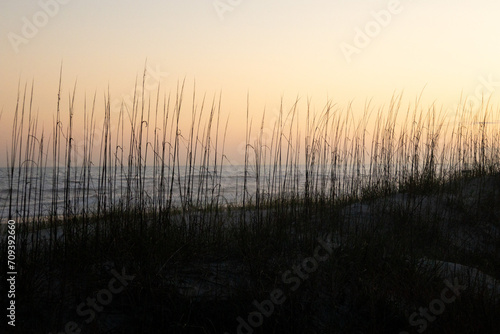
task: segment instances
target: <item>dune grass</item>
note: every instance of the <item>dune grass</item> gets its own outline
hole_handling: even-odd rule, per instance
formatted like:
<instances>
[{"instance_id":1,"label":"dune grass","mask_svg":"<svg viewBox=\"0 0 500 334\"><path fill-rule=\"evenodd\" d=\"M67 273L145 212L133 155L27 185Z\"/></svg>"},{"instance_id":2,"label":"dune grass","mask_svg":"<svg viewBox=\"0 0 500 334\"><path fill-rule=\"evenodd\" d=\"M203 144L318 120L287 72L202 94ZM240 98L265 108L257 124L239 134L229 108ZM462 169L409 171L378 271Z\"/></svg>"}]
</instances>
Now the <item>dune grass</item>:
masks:
<instances>
[{"instance_id":1,"label":"dune grass","mask_svg":"<svg viewBox=\"0 0 500 334\"><path fill-rule=\"evenodd\" d=\"M80 303L106 285L111 276L104 268L124 268L136 278L89 324L80 319L82 333L208 333L237 332L237 317L245 318L255 309L251 301L268 299L269 292L281 284L282 273L312 254L320 237L330 236L337 245L333 254L295 291L286 290L287 300L254 332L271 333L357 333L417 332L407 323L411 312L439 297L443 284L439 268L419 265L424 258L463 264L500 279L500 245L499 112L486 102L476 111L464 101L451 118L435 106L423 107L417 99L413 105L403 106L401 96L394 96L385 108L367 104L360 118L350 105L344 110L329 102L316 114L308 102L305 110L299 108L299 99L289 108L282 106L270 136L265 133L265 113L258 117L247 107L243 179L238 181L238 198L228 199L222 191L223 175L233 168L225 153L227 128L231 123L222 117L220 96L209 100L192 95L192 111L184 108L184 81L174 94L162 94L160 89L152 96L145 96L144 89L134 95L132 111L123 106L118 113L112 112L109 93L104 96L104 110L96 110L96 95L84 102L83 144L76 145L73 137L76 87L69 96L67 109L61 105L61 83L51 135L39 129L37 115L33 111L33 88L20 88L8 158L8 188L1 220L15 219L17 226L19 333L60 332L68 321L80 318L74 311ZM493 333L498 325L500 306L494 294L476 294L471 286L434 321L428 321L427 333ZM180 121L187 114L192 118L189 132L181 132ZM98 132L97 114L106 116ZM0 244L3 259L6 254L5 237ZM49 208L41 204L48 198L52 201ZM476 231L476 237L459 238ZM152 174L152 185L146 184Z\"/></svg>"}]
</instances>

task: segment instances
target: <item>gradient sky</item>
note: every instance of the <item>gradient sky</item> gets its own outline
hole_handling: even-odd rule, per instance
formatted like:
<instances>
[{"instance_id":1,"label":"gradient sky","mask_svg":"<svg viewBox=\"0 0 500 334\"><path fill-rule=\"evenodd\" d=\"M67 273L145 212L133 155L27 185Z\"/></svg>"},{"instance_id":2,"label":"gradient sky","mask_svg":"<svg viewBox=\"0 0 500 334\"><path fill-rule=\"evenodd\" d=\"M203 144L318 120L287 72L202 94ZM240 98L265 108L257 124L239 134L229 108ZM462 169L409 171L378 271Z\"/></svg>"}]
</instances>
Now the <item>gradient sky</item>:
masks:
<instances>
[{"instance_id":1,"label":"gradient sky","mask_svg":"<svg viewBox=\"0 0 500 334\"><path fill-rule=\"evenodd\" d=\"M241 135L247 92L250 96L251 111L258 119L264 110L276 110L281 99L310 98L320 111L328 98L342 106L353 100L361 108L369 98L379 105L387 105L394 92L403 92L408 101L413 101L424 88L424 104L436 101L446 107L458 102L460 96L492 95L492 101L496 103L500 82L500 2L491 0L403 0L399 1L309 0L190 0L84 0L48 0L44 1L2 0L0 6L0 97L1 123L0 142L9 143L19 82L35 83L35 106L45 127L50 129L56 103L60 64L63 63L63 93L66 97L77 80L77 108L83 108L81 100L85 94L102 96L109 86L115 101L131 95L137 75L142 73L146 59L150 68L155 70L165 92L174 91L178 80L186 79L189 87L195 79L197 93L212 96L222 91L222 109L225 116L230 115L228 149L235 151ZM358 48L349 60L342 50L347 45ZM40 26L35 33L25 27L37 20ZM363 45L359 44L360 36L368 30L370 37ZM5 143L0 152L0 166L5 164ZM377 24L375 12L386 21ZM43 7L53 9L52 15L45 14Z\"/></svg>"}]
</instances>

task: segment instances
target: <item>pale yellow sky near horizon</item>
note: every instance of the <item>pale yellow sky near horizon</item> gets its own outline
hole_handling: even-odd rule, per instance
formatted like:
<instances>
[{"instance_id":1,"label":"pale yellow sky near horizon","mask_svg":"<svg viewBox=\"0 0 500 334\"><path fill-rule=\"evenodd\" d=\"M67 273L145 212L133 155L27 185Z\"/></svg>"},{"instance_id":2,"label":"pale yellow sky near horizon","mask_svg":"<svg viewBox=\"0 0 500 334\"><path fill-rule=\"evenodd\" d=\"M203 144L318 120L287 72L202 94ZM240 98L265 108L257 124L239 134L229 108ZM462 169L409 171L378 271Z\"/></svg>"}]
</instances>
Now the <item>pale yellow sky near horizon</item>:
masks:
<instances>
[{"instance_id":1,"label":"pale yellow sky near horizon","mask_svg":"<svg viewBox=\"0 0 500 334\"><path fill-rule=\"evenodd\" d=\"M404 92L405 101L413 102L423 89L423 105L430 105L435 101L446 108L457 103L461 95L473 99L483 96L490 97L497 105L500 82L500 22L497 18L500 8L500 3L490 0L477 1L467 0L387 0L383 1L323 0L312 1L300 0L253 1L241 0L145 1L49 0L31 1L0 1L0 101L1 123L0 142L5 143L0 152L0 166L5 166L6 149L10 139L19 81L22 85L34 83L34 111L38 111L41 125L50 133L56 103L59 68L63 63L62 92L63 114L67 111L68 95L77 81L76 113L82 113L84 95L91 96L95 93L100 101L109 87L113 103L117 105L132 95L136 77L141 76L146 59L148 72L147 92L156 92L156 83L161 82L162 91L175 92L177 83L185 78L187 87L186 100L190 100L192 87L195 80L197 95L211 98L222 92L222 119L230 118L226 150L237 155L246 113L246 97L249 93L252 117L259 120L265 107L270 116L279 107L281 96L289 105L300 95L302 111L309 97L316 111L321 111L328 99L343 106L354 100L355 112L361 112L366 101L372 99L374 105L387 105L394 93Z\"/></svg>"}]
</instances>

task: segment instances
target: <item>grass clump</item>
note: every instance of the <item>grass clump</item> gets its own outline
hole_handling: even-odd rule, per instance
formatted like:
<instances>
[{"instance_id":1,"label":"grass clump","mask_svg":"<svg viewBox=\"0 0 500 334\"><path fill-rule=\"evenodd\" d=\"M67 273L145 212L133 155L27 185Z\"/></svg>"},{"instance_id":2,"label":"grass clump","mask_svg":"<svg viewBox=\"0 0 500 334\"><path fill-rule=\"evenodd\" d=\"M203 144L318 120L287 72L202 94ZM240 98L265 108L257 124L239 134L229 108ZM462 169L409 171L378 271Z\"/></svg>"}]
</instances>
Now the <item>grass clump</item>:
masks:
<instances>
[{"instance_id":1,"label":"grass clump","mask_svg":"<svg viewBox=\"0 0 500 334\"><path fill-rule=\"evenodd\" d=\"M408 320L413 312L439 297L445 280L457 278L468 288L434 321L427 321L427 333L493 333L498 326L498 289L500 250L500 193L498 115L486 104L476 111L464 104L451 121L433 106L426 110L418 104L405 108L399 95L386 107L376 111L368 104L359 120L349 106L345 111L328 102L320 113L300 109L298 100L287 110L283 102L270 136L265 135L263 115L255 137L248 109L243 167L231 166L225 153L227 123L221 120L221 97L208 103L193 96L189 132L181 131L181 115L185 114L183 82L173 95L147 97L137 92L131 111L123 107L115 114L111 109L109 94L105 96L103 111L97 110L95 96L83 105L83 145L74 144L75 88L70 96L66 120L62 117L61 87L51 137L39 130L37 117L32 111L33 89L24 88L18 99L14 119L2 219L16 219L17 231L19 329L25 334L62 330L67 322L77 318L83 330L90 333L197 333L236 332L239 317L246 321L255 308L253 302L265 300L274 289L280 288L286 298L254 331L270 333L334 333L361 332L380 333L418 330ZM135 279L88 323L76 313L77 305L108 285L112 269L133 274ZM295 290L282 276L315 254L320 239L329 241L333 252L304 278ZM224 192L227 174L238 175L234 197ZM97 113L105 115L100 134L95 130ZM1 258L6 258L6 237L0 243Z\"/></svg>"}]
</instances>

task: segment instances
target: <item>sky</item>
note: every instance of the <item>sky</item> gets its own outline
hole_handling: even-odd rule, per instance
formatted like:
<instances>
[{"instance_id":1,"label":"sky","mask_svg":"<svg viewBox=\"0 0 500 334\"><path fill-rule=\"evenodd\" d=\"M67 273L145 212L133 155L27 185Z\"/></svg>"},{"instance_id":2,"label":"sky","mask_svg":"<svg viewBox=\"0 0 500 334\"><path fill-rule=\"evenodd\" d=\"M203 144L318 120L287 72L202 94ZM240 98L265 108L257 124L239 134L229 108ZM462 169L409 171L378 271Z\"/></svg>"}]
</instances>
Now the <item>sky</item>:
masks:
<instances>
[{"instance_id":1,"label":"sky","mask_svg":"<svg viewBox=\"0 0 500 334\"><path fill-rule=\"evenodd\" d=\"M304 103L310 100L314 108L320 111L329 100L343 107L352 102L356 113L369 100L378 105L387 105L394 94L402 93L406 101L412 101L422 93L424 104L438 103L446 109L457 103L461 96L476 99L486 96L497 102L500 85L500 21L497 16L500 11L500 2L491 0L366 0L273 0L146 0L142 1L122 0L0 0L0 143L0 167L5 165L6 150L11 139L12 123L19 86L34 83L34 109L38 113L40 126L50 130L56 106L60 68L62 64L62 104L66 103L76 83L76 113L81 114L85 96L102 96L109 91L113 105L117 106L133 96L136 78L147 72L146 92L155 94L158 82L162 91L175 93L179 81L186 81L186 95L190 96L194 86L197 96L222 96L221 112L225 120L229 116L227 148L237 160L245 124L247 95L249 99L251 118L260 119L264 108L270 116L276 112L282 99L289 104L298 98Z\"/></svg>"}]
</instances>

